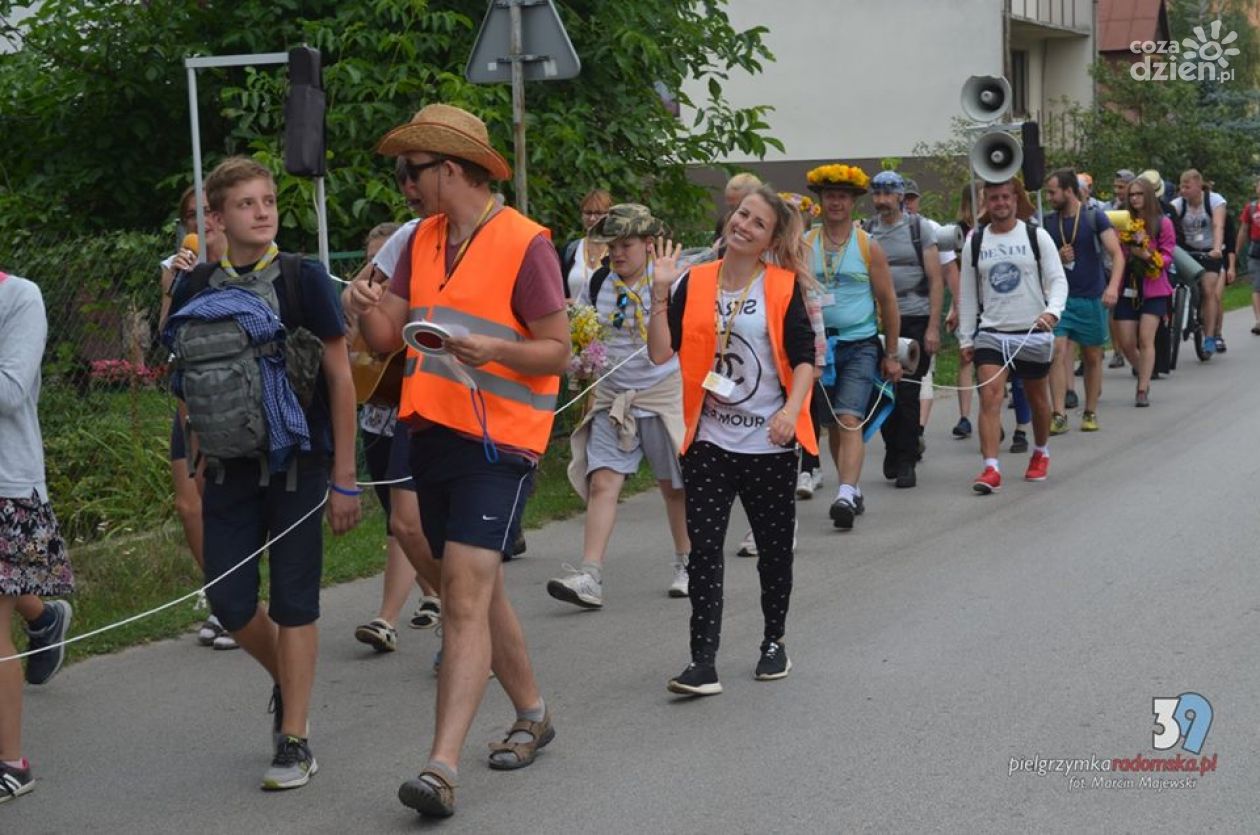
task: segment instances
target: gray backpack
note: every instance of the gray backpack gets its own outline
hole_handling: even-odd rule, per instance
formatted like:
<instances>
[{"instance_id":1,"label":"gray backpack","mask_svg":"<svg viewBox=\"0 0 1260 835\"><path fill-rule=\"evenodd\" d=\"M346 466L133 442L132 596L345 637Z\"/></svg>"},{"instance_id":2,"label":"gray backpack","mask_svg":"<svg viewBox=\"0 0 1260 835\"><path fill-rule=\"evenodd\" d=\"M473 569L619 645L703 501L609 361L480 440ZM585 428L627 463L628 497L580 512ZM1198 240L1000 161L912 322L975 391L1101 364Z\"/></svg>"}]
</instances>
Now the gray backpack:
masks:
<instances>
[{"instance_id":1,"label":"gray backpack","mask_svg":"<svg viewBox=\"0 0 1260 835\"><path fill-rule=\"evenodd\" d=\"M278 340L256 345L235 317L206 321L192 319L180 323L169 342L181 380L181 389L188 414L187 432L197 434L198 454L222 478L222 463L230 459L251 458L260 460L261 484L269 483L269 440L259 359L283 352L287 377L303 408L310 403L322 356L323 342L302 326L302 299L299 278L300 256L283 254L263 271L233 278L214 265L201 265L184 279L193 283L190 297L230 287L246 290L262 298L285 323ZM282 315L274 283L278 277L285 281L288 318ZM291 483L297 470L290 466L289 474Z\"/></svg>"}]
</instances>

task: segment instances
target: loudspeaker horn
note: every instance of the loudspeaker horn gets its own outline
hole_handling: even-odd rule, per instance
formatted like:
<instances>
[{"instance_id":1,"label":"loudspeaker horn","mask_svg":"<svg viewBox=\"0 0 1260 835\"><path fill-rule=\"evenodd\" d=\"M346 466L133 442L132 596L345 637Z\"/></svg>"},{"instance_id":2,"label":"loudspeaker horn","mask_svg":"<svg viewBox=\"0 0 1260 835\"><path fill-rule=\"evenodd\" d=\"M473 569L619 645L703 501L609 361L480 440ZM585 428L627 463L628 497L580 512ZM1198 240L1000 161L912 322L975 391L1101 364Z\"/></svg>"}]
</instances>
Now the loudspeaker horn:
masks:
<instances>
[{"instance_id":1,"label":"loudspeaker horn","mask_svg":"<svg viewBox=\"0 0 1260 835\"><path fill-rule=\"evenodd\" d=\"M1009 134L1001 131L991 131L980 136L970 150L969 158L972 168L978 177L987 182L1003 182L1010 179L1020 172L1023 159L1023 151L1019 141Z\"/></svg>"},{"instance_id":2,"label":"loudspeaker horn","mask_svg":"<svg viewBox=\"0 0 1260 835\"><path fill-rule=\"evenodd\" d=\"M964 113L972 121L986 123L995 121L1009 108L1011 100L1011 86L1005 78L997 76L972 76L964 83L961 94L961 106Z\"/></svg>"}]
</instances>

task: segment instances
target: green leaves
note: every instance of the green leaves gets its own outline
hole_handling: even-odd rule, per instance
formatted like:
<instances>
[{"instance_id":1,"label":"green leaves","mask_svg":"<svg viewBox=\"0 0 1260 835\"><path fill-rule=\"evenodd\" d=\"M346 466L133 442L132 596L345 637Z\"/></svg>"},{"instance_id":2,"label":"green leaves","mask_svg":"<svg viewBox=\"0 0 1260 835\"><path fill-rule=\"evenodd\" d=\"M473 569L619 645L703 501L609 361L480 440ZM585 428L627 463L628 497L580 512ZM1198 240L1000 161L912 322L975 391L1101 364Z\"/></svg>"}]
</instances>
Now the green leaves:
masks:
<instances>
[{"instance_id":1,"label":"green leaves","mask_svg":"<svg viewBox=\"0 0 1260 835\"><path fill-rule=\"evenodd\" d=\"M378 222L406 217L406 208L394 185L391 162L373 151L379 137L432 101L449 101L482 115L495 145L512 160L510 87L469 85L462 72L487 5L486 0L367 0L355 4L322 0L254 0L209 4L172 0L102 3L85 0L47 0L32 19L22 52L0 56L0 130L23 139L0 146L0 240L23 227L68 223L76 228L155 228L173 217L178 195L191 178L184 55L274 52L307 42L323 53L329 158L328 205L333 249L359 249L364 233ZM712 205L686 178L687 166L706 166L730 154L759 157L783 145L768 134L765 107L735 108L724 97L724 85L731 71L756 72L771 56L762 43L763 27L737 31L729 24L725 0L558 0L557 7L583 62L582 76L572 81L529 84L526 92L531 214L555 230L557 241L580 230L576 202L593 186L608 187L617 200L645 201L677 228L707 228ZM287 76L281 67L201 71L198 76L203 150L207 169L229 153L252 153L276 171L282 209L281 245L292 250L315 250L312 184L282 173L282 135ZM686 110L683 120L671 115L653 87L658 81ZM500 185L512 199L512 182Z\"/></svg>"}]
</instances>

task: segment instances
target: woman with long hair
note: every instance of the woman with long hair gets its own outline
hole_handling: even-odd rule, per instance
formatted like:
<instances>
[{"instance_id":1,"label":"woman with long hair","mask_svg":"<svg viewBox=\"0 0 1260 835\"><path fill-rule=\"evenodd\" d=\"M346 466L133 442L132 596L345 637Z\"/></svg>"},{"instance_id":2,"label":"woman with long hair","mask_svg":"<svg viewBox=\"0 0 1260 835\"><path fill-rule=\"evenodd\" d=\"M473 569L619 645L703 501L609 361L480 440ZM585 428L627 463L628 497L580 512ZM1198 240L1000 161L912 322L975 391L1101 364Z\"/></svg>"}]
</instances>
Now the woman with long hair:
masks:
<instances>
[{"instance_id":1,"label":"woman with long hair","mask_svg":"<svg viewBox=\"0 0 1260 835\"><path fill-rule=\"evenodd\" d=\"M1149 388L1155 361L1155 338L1160 320L1168 314L1173 289L1168 273L1176 242L1172 221L1165 215L1152 185L1143 178L1132 180L1128 187L1129 229L1119 231L1127 261L1121 285L1111 282L1103 296L1104 304L1112 308L1121 350L1137 373L1138 379L1134 406L1149 407Z\"/></svg>"},{"instance_id":2,"label":"woman with long hair","mask_svg":"<svg viewBox=\"0 0 1260 835\"><path fill-rule=\"evenodd\" d=\"M724 227L727 249L722 260L692 267L680 280L680 245L661 240L656 245L648 353L657 365L678 354L682 380L685 435L681 450L689 544L691 664L667 685L673 693L710 696L722 691L715 668L723 606L723 546L735 497L740 498L757 542L764 638L755 676L760 680L783 679L791 668L784 644L786 618L792 586L797 445L818 454L807 407L814 379L815 339L800 286L815 283L805 261L799 215L770 188L762 186L744 197Z\"/></svg>"}]
</instances>

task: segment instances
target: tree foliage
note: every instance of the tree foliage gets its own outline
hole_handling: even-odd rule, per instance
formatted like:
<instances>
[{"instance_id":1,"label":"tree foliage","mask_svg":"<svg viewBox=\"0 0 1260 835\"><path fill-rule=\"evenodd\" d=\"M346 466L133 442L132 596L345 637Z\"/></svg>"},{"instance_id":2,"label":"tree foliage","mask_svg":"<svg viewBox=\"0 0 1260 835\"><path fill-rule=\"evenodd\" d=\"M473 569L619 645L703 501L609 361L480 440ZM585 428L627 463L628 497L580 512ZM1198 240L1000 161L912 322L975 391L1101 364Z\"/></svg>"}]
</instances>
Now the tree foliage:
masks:
<instances>
[{"instance_id":1,"label":"tree foliage","mask_svg":"<svg viewBox=\"0 0 1260 835\"><path fill-rule=\"evenodd\" d=\"M283 51L304 41L322 50L328 99L329 217L334 248L356 248L370 225L406 213L392 182L390 162L373 153L376 139L427 103L442 100L467 107L485 118L494 144L512 160L510 88L506 85L474 86L462 73L487 4L484 0L366 0L350 3L310 0L238 0L233 3L178 0L46 0L34 16L21 22L21 50L0 57L0 128L9 140L0 149L0 238L17 227L154 228L170 218L191 170L185 55ZM732 69L756 72L769 57L759 28L736 31L724 11L725 0L558 0L557 5L584 67L576 80L527 85L530 212L562 234L577 230L576 202L590 187L605 186L620 200L643 200L680 228L702 223L712 209L707 194L687 180L687 166L708 163L734 152L758 157L780 143L767 135L764 107L736 108L726 101L722 87ZM251 153L280 173L286 74L275 67L200 72L200 114L206 167L229 153ZM282 245L313 250L315 229L312 182L280 174ZM680 100L686 121L669 114L653 86L658 83ZM18 3L0 0L0 20Z\"/></svg>"}]
</instances>

